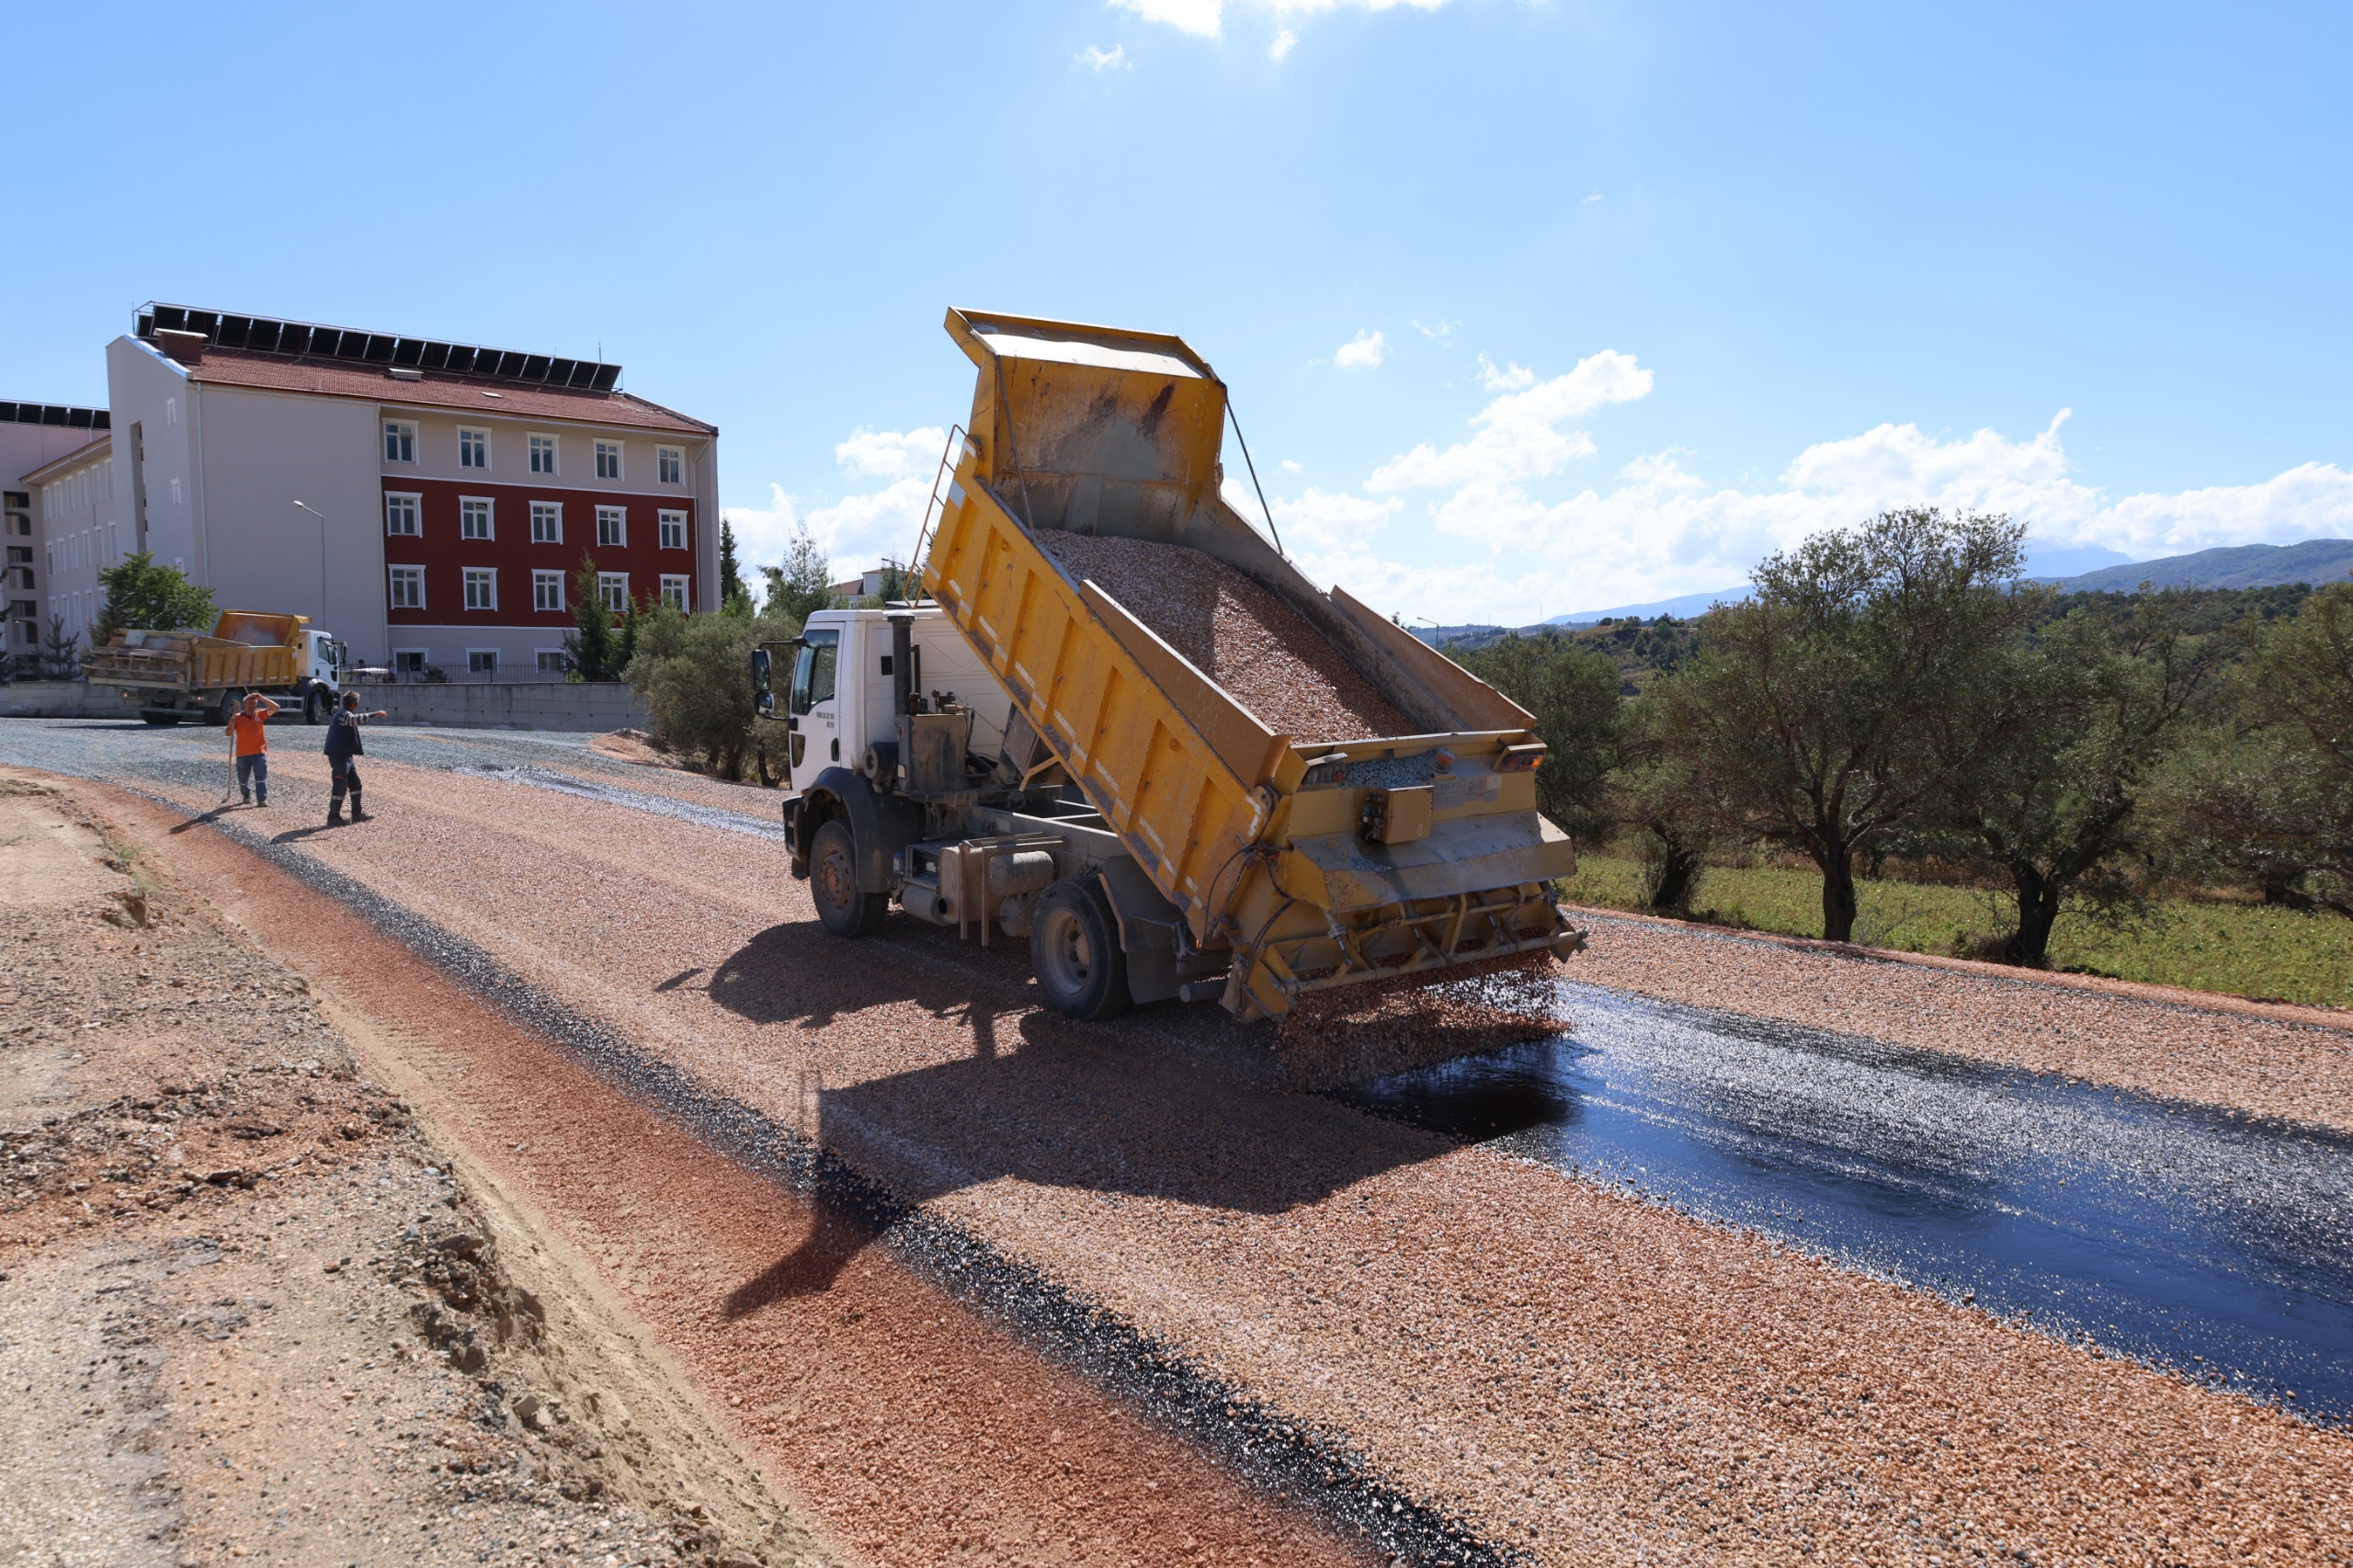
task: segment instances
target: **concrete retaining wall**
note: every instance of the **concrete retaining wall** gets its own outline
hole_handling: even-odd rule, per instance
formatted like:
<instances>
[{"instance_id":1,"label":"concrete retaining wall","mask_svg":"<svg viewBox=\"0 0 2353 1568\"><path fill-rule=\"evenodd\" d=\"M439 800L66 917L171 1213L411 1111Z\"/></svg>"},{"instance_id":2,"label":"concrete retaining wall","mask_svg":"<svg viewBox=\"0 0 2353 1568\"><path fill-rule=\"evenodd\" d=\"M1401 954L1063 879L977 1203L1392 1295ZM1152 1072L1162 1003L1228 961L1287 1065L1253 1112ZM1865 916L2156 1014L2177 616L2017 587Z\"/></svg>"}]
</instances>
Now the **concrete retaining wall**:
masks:
<instances>
[{"instance_id":1,"label":"concrete retaining wall","mask_svg":"<svg viewBox=\"0 0 2353 1568\"><path fill-rule=\"evenodd\" d=\"M136 717L132 710L118 699L115 687L100 687L94 691L81 680L20 680L0 685L0 717Z\"/></svg>"},{"instance_id":2,"label":"concrete retaining wall","mask_svg":"<svg viewBox=\"0 0 2353 1568\"><path fill-rule=\"evenodd\" d=\"M356 687L367 708L387 710L392 723L603 733L625 727L648 728L651 717L627 684L548 681L483 684L401 684ZM0 717L136 718L135 707L121 702L111 686L94 687L78 681L20 681L0 685Z\"/></svg>"},{"instance_id":3,"label":"concrete retaining wall","mask_svg":"<svg viewBox=\"0 0 2353 1568\"><path fill-rule=\"evenodd\" d=\"M649 728L651 717L626 683L549 682L416 684L356 687L365 707L388 710L390 722L460 727L607 732L625 727Z\"/></svg>"}]
</instances>

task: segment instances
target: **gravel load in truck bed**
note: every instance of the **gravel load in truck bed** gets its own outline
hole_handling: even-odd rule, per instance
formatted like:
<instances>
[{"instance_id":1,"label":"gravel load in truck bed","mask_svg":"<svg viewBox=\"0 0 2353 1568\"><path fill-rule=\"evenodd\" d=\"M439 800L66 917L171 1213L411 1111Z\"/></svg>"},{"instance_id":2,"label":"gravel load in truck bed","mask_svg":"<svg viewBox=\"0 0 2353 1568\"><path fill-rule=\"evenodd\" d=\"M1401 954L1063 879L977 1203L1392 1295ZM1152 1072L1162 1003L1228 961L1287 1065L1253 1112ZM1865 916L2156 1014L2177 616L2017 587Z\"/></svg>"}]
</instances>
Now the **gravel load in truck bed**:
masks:
<instances>
[{"instance_id":1,"label":"gravel load in truck bed","mask_svg":"<svg viewBox=\"0 0 2353 1568\"><path fill-rule=\"evenodd\" d=\"M1273 730L1300 741L1321 742L1417 733L1420 728L1400 712L1305 619L1274 594L1220 560L1187 547L1120 538L1085 536L1048 529L1038 536L1042 548L1074 576L1093 581Z\"/></svg>"}]
</instances>

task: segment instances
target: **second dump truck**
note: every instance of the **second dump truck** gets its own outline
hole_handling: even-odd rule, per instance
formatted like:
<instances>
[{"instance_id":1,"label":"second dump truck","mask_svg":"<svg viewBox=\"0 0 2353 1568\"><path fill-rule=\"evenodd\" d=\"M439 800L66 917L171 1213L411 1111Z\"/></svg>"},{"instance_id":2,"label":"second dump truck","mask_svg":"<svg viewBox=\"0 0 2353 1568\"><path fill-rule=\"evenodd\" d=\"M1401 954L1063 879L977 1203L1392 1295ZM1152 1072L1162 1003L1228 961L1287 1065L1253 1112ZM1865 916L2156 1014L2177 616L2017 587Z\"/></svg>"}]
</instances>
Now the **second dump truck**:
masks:
<instances>
[{"instance_id":1,"label":"second dump truck","mask_svg":"<svg viewBox=\"0 0 2353 1568\"><path fill-rule=\"evenodd\" d=\"M1535 771L1545 755L1529 713L1338 588L1321 592L1220 496L1226 390L1208 364L1175 336L951 310L946 326L979 369L971 423L951 440L917 553L920 593L888 607L814 612L798 640L754 654L761 713L790 727L790 790L783 807L795 875L810 879L820 919L843 937L871 932L897 907L982 940L1026 938L1044 1000L1069 1017L1102 1019L1138 1001L1214 999L1244 1019L1285 1014L1309 994L1408 976L1434 980L1527 954L1576 949L1546 884L1574 870L1571 843L1536 810ZM1414 732L1335 738L1283 733L1247 707L1132 608L1064 562L1089 538L1199 551L1276 599Z\"/></svg>"},{"instance_id":2,"label":"second dump truck","mask_svg":"<svg viewBox=\"0 0 2353 1568\"><path fill-rule=\"evenodd\" d=\"M329 634L311 629L306 616L229 609L221 614L210 636L192 629L167 631L120 630L84 659L84 673L91 686L113 686L148 724L172 725L188 720L223 725L249 692L257 692L301 712L310 723L321 723L335 704L351 663L346 645Z\"/></svg>"}]
</instances>

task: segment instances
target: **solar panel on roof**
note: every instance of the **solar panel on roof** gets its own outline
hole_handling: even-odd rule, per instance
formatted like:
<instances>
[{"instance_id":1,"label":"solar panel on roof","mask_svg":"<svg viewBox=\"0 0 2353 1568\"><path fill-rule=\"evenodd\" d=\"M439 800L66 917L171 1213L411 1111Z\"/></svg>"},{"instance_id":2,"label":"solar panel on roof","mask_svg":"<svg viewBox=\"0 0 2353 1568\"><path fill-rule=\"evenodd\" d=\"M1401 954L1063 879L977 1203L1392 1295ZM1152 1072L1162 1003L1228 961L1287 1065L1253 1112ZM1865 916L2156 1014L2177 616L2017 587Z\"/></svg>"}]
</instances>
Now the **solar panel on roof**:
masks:
<instances>
[{"instance_id":1,"label":"solar panel on roof","mask_svg":"<svg viewBox=\"0 0 2353 1568\"><path fill-rule=\"evenodd\" d=\"M134 336L150 340L158 330L195 331L220 347L297 357L321 357L398 366L607 392L617 387L622 369L618 365L445 343L438 341L150 302L134 313Z\"/></svg>"}]
</instances>

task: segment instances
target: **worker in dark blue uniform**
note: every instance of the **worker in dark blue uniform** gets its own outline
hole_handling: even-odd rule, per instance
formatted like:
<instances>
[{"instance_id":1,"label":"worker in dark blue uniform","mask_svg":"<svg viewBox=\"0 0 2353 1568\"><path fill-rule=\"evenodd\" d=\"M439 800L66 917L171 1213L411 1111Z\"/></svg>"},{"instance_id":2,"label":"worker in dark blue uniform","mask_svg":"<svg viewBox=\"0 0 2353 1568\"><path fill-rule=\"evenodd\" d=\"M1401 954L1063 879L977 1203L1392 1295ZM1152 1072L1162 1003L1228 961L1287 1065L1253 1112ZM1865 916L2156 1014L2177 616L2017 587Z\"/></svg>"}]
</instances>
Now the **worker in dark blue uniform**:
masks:
<instances>
[{"instance_id":1,"label":"worker in dark blue uniform","mask_svg":"<svg viewBox=\"0 0 2353 1568\"><path fill-rule=\"evenodd\" d=\"M362 807L361 782L355 762L364 753L359 726L366 721L388 717L386 710L360 711L357 692L347 692L328 728L324 747L332 769L332 790L326 825L333 826L346 824L341 810L347 790L351 803L350 823L360 823L370 819Z\"/></svg>"}]
</instances>

